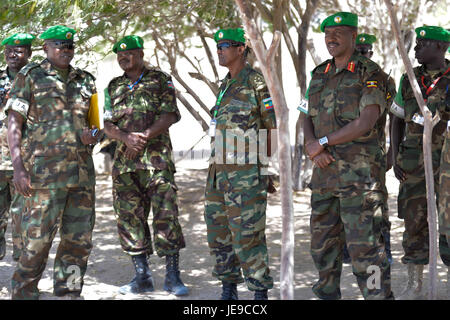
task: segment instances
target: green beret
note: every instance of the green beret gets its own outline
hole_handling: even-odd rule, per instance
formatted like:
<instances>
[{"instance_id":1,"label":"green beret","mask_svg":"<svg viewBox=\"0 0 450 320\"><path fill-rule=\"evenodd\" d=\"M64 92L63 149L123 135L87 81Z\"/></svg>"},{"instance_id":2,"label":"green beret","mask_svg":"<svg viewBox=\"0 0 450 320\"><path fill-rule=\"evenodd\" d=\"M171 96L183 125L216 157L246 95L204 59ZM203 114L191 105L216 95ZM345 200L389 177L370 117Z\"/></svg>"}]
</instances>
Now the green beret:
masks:
<instances>
[{"instance_id":1,"label":"green beret","mask_svg":"<svg viewBox=\"0 0 450 320\"><path fill-rule=\"evenodd\" d=\"M356 39L356 44L372 44L377 40L375 36L373 35L368 34L364 33L362 33L358 35Z\"/></svg>"},{"instance_id":2,"label":"green beret","mask_svg":"<svg viewBox=\"0 0 450 320\"><path fill-rule=\"evenodd\" d=\"M64 40L73 40L74 34L77 32L73 29L65 26L57 25L58 26L53 26L49 28L44 32L40 35L40 38L45 40L49 39Z\"/></svg>"},{"instance_id":3,"label":"green beret","mask_svg":"<svg viewBox=\"0 0 450 320\"><path fill-rule=\"evenodd\" d=\"M441 41L446 42L450 42L450 32L447 30L441 27L435 26L423 26L415 29L416 34L418 39L428 39Z\"/></svg>"},{"instance_id":4,"label":"green beret","mask_svg":"<svg viewBox=\"0 0 450 320\"><path fill-rule=\"evenodd\" d=\"M142 38L138 36L134 35L128 35L130 36L126 36L114 44L112 51L117 54L117 51L124 51L139 48L143 49L143 44L144 42Z\"/></svg>"},{"instance_id":5,"label":"green beret","mask_svg":"<svg viewBox=\"0 0 450 320\"><path fill-rule=\"evenodd\" d=\"M358 25L358 16L355 14L348 12L338 12L328 17L321 23L320 28L321 31L324 32L325 27L336 26L348 26L357 27Z\"/></svg>"},{"instance_id":6,"label":"green beret","mask_svg":"<svg viewBox=\"0 0 450 320\"><path fill-rule=\"evenodd\" d=\"M241 28L237 28L233 29L221 29L216 32L214 36L214 41L218 42L222 40L232 40L236 42L244 43L245 45L246 41L246 40L244 36L244 30Z\"/></svg>"},{"instance_id":7,"label":"green beret","mask_svg":"<svg viewBox=\"0 0 450 320\"><path fill-rule=\"evenodd\" d=\"M3 45L18 46L31 45L32 41L36 37L32 35L27 33L17 33L3 40L1 44Z\"/></svg>"}]
</instances>

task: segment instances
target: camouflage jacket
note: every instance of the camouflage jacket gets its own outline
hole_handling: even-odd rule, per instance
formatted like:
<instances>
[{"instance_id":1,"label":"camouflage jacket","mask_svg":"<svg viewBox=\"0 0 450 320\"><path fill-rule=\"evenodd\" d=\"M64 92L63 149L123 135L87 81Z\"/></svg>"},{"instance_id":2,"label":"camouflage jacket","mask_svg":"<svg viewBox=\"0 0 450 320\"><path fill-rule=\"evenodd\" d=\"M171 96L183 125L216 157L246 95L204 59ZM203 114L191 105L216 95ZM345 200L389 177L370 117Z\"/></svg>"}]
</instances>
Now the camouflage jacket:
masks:
<instances>
[{"instance_id":1,"label":"camouflage jacket","mask_svg":"<svg viewBox=\"0 0 450 320\"><path fill-rule=\"evenodd\" d=\"M181 117L176 102L175 90L170 75L155 68L145 70L140 81L130 90L130 81L125 74L111 80L105 93L105 107L104 120L112 122L125 132L143 132L148 128L165 113L175 113L178 121ZM125 156L126 145L119 140L115 153L112 173L114 177L121 174L138 170L168 170L175 173L175 168L173 160L172 147L169 130L149 140L143 151L133 160L128 160Z\"/></svg>"},{"instance_id":2,"label":"camouflage jacket","mask_svg":"<svg viewBox=\"0 0 450 320\"><path fill-rule=\"evenodd\" d=\"M450 236L450 208L449 204L450 198L450 121L448 121L447 129L445 133L445 140L443 146L441 157L440 167L439 188L439 233L447 235L447 237Z\"/></svg>"},{"instance_id":3,"label":"camouflage jacket","mask_svg":"<svg viewBox=\"0 0 450 320\"><path fill-rule=\"evenodd\" d=\"M32 186L36 189L52 189L57 188L90 186L95 184L95 172L92 157L92 147L83 145L80 138L83 128L88 127L87 117L90 104L90 97L96 92L95 79L90 73L70 67L67 81L63 80L46 58L40 64L32 63L25 66L17 75L5 111L14 110L24 117L24 128L22 132L22 155L24 164L31 177Z\"/></svg>"},{"instance_id":4,"label":"camouflage jacket","mask_svg":"<svg viewBox=\"0 0 450 320\"><path fill-rule=\"evenodd\" d=\"M11 160L8 143L7 142L7 119L4 110L7 100L7 95L8 95L12 85L13 80L9 77L7 70L0 71L0 170L3 171L9 170L13 170Z\"/></svg>"},{"instance_id":5,"label":"camouflage jacket","mask_svg":"<svg viewBox=\"0 0 450 320\"><path fill-rule=\"evenodd\" d=\"M232 188L249 187L257 185L261 167L267 166L267 161L262 161L266 149L261 146L262 141L265 145L267 135L263 135L262 129L276 129L276 121L273 103L264 79L262 75L246 64L243 70L232 80L229 72L222 82L219 91L224 93L220 103L211 109L211 113L217 122L215 136L211 142L211 157L210 162L213 169L212 176L217 172L221 172L225 175L222 180Z\"/></svg>"},{"instance_id":6,"label":"camouflage jacket","mask_svg":"<svg viewBox=\"0 0 450 320\"><path fill-rule=\"evenodd\" d=\"M328 60L316 67L313 72L308 94L309 108L308 112L313 124L315 137L320 138L338 130L359 117L361 112L366 106L375 104L380 106L380 117L385 116L386 102L386 75L376 63L356 53L350 58L347 68L337 70L334 64L334 60ZM384 153L380 130L385 130L378 120L373 129L357 139L347 143L333 146L327 148L336 160L325 168L314 167L310 185L311 189L335 189L354 185L358 187L374 190L382 190L383 186L382 176Z\"/></svg>"},{"instance_id":7,"label":"camouflage jacket","mask_svg":"<svg viewBox=\"0 0 450 320\"><path fill-rule=\"evenodd\" d=\"M405 132L405 136L399 147L399 152L396 160L399 166L408 174L416 175L420 176L424 174L423 157L423 118L406 74L404 74L401 79L398 92L391 107L391 112L398 117L404 119L406 125ZM446 128L450 113L450 94L449 90L450 82L450 72L443 76L443 73L450 68L450 61L446 60L446 67L438 73L431 73L425 69L424 65L414 68L414 72L427 105L433 115L438 111L442 120L433 128L432 137L432 156L433 166L435 171L439 169L440 156L444 138L443 134ZM431 83L440 76L442 77L428 95L426 92Z\"/></svg>"}]
</instances>

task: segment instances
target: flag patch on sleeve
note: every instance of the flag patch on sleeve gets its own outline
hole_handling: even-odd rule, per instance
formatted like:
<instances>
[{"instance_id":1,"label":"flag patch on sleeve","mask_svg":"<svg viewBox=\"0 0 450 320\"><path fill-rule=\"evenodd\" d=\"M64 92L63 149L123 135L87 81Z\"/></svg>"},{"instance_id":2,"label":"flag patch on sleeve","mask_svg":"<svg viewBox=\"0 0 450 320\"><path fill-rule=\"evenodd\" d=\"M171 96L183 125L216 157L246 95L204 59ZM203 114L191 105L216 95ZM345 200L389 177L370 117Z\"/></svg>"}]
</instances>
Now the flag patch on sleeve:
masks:
<instances>
[{"instance_id":1,"label":"flag patch on sleeve","mask_svg":"<svg viewBox=\"0 0 450 320\"><path fill-rule=\"evenodd\" d=\"M367 81L367 83L366 83L368 88L377 88L378 86L378 85L377 81Z\"/></svg>"},{"instance_id":2,"label":"flag patch on sleeve","mask_svg":"<svg viewBox=\"0 0 450 320\"><path fill-rule=\"evenodd\" d=\"M167 84L169 88L174 89L175 89L175 87L172 81L168 81Z\"/></svg>"},{"instance_id":3,"label":"flag patch on sleeve","mask_svg":"<svg viewBox=\"0 0 450 320\"><path fill-rule=\"evenodd\" d=\"M266 110L272 109L273 108L273 104L272 99L270 96L269 98L267 98L263 100L262 101L264 105Z\"/></svg>"}]
</instances>

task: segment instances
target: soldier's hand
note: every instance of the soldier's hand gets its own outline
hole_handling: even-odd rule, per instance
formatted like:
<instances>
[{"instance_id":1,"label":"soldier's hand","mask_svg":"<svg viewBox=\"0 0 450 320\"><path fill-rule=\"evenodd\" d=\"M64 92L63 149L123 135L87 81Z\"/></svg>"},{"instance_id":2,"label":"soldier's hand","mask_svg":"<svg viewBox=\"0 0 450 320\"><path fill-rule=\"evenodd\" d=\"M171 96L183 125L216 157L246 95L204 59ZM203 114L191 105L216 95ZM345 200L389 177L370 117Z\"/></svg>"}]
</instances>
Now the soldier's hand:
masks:
<instances>
[{"instance_id":1,"label":"soldier's hand","mask_svg":"<svg viewBox=\"0 0 450 320\"><path fill-rule=\"evenodd\" d=\"M404 182L406 179L406 175L404 171L396 164L393 165L394 173L396 177L400 182Z\"/></svg>"},{"instance_id":2,"label":"soldier's hand","mask_svg":"<svg viewBox=\"0 0 450 320\"><path fill-rule=\"evenodd\" d=\"M323 151L324 151L324 147L319 144L318 140L313 140L306 144L305 148L308 156L312 160Z\"/></svg>"},{"instance_id":3,"label":"soldier's hand","mask_svg":"<svg viewBox=\"0 0 450 320\"><path fill-rule=\"evenodd\" d=\"M127 147L128 148L134 150L135 152L139 152L142 151L147 143L147 140L145 134L138 132L131 132L127 134L125 141L124 141Z\"/></svg>"},{"instance_id":4,"label":"soldier's hand","mask_svg":"<svg viewBox=\"0 0 450 320\"><path fill-rule=\"evenodd\" d=\"M327 151L325 150L319 154L312 159L312 160L319 168L323 168L327 167L330 163L335 161L334 157Z\"/></svg>"},{"instance_id":5,"label":"soldier's hand","mask_svg":"<svg viewBox=\"0 0 450 320\"><path fill-rule=\"evenodd\" d=\"M130 160L134 160L139 153L139 152L136 151L127 147L124 154L125 154L125 157Z\"/></svg>"},{"instance_id":6,"label":"soldier's hand","mask_svg":"<svg viewBox=\"0 0 450 320\"><path fill-rule=\"evenodd\" d=\"M12 181L17 192L26 197L30 197L32 195L32 191L31 180L29 173L27 172L25 168L20 168L15 170L14 169L13 179Z\"/></svg>"},{"instance_id":7,"label":"soldier's hand","mask_svg":"<svg viewBox=\"0 0 450 320\"><path fill-rule=\"evenodd\" d=\"M93 136L91 130L87 128L83 128L83 131L81 135L81 140L84 145L86 145L95 144L97 141L97 137Z\"/></svg>"}]
</instances>

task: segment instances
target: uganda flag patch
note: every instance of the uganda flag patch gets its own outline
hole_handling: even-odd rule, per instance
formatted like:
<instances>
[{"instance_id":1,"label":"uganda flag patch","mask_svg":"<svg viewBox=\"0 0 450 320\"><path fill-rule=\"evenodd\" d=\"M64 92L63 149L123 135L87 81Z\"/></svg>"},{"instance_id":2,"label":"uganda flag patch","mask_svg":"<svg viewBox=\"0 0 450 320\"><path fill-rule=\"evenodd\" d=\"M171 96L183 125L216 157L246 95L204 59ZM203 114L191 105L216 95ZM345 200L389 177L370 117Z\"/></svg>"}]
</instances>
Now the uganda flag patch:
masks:
<instances>
[{"instance_id":1,"label":"uganda flag patch","mask_svg":"<svg viewBox=\"0 0 450 320\"><path fill-rule=\"evenodd\" d=\"M378 85L377 81L367 81L367 83L366 83L368 88L377 88L378 86Z\"/></svg>"},{"instance_id":2,"label":"uganda flag patch","mask_svg":"<svg viewBox=\"0 0 450 320\"><path fill-rule=\"evenodd\" d=\"M272 109L273 108L273 104L272 99L270 96L269 98L267 98L263 100L262 101L264 105L266 110Z\"/></svg>"}]
</instances>

